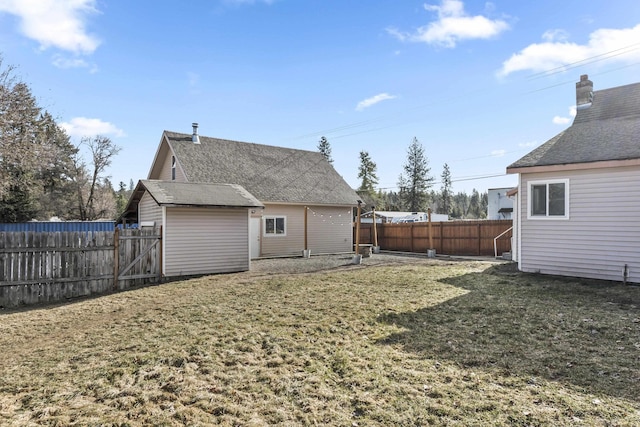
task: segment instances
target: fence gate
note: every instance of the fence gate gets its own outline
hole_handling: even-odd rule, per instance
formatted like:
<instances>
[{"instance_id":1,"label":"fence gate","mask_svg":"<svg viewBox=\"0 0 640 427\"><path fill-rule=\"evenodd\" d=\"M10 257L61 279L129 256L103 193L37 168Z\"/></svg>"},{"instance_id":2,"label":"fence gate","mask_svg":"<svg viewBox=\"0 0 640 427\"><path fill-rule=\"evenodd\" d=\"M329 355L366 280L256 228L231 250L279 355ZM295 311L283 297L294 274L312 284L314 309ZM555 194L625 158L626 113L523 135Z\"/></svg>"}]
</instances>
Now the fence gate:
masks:
<instances>
[{"instance_id":1,"label":"fence gate","mask_svg":"<svg viewBox=\"0 0 640 427\"><path fill-rule=\"evenodd\" d=\"M162 270L162 227L158 228L135 230L126 229L122 230L116 229L114 239L115 248L114 253L114 290L128 288L132 286L161 280Z\"/></svg>"}]
</instances>

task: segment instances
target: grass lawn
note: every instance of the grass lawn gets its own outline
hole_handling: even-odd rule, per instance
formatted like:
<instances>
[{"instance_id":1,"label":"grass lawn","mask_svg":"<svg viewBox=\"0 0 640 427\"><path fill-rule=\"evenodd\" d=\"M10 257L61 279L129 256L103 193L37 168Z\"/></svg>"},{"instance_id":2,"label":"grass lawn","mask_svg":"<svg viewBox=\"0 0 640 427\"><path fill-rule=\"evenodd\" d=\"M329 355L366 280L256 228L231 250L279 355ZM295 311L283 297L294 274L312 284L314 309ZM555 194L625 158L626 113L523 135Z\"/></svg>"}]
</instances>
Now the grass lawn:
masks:
<instances>
[{"instance_id":1,"label":"grass lawn","mask_svg":"<svg viewBox=\"0 0 640 427\"><path fill-rule=\"evenodd\" d=\"M417 260L413 264L345 267L334 271L284 276L222 275L175 282L57 306L0 314L0 425L244 425L328 425L351 426L390 425L511 425L518 426L607 425L640 425L640 288L611 283L520 274L488 263Z\"/></svg>"}]
</instances>

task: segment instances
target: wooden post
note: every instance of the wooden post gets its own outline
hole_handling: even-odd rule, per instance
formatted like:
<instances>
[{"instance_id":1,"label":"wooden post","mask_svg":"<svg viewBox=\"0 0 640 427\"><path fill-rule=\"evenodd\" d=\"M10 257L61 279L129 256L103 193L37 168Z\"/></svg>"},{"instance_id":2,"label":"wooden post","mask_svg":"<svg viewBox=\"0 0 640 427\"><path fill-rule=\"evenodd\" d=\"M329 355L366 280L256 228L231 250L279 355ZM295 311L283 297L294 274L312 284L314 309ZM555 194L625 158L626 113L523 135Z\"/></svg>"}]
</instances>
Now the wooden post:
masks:
<instances>
[{"instance_id":1,"label":"wooden post","mask_svg":"<svg viewBox=\"0 0 640 427\"><path fill-rule=\"evenodd\" d=\"M119 231L119 227L116 227L114 233L114 264L113 281L114 279L113 287L113 291L118 290L118 285L119 277L118 279L119 271L119 236L120 232Z\"/></svg>"},{"instance_id":2,"label":"wooden post","mask_svg":"<svg viewBox=\"0 0 640 427\"><path fill-rule=\"evenodd\" d=\"M429 249L434 249L433 243L432 230L432 226L431 215L432 211L431 208L428 208L428 229L429 245Z\"/></svg>"},{"instance_id":3,"label":"wooden post","mask_svg":"<svg viewBox=\"0 0 640 427\"><path fill-rule=\"evenodd\" d=\"M308 250L308 208L306 205L304 208L304 250Z\"/></svg>"},{"instance_id":4,"label":"wooden post","mask_svg":"<svg viewBox=\"0 0 640 427\"><path fill-rule=\"evenodd\" d=\"M360 231L360 227L361 219L360 221L361 209L361 205L362 201L358 200L357 214L356 231L355 253L357 256L359 253L359 249Z\"/></svg>"},{"instance_id":5,"label":"wooden post","mask_svg":"<svg viewBox=\"0 0 640 427\"><path fill-rule=\"evenodd\" d=\"M410 252L414 252L414 223L410 223Z\"/></svg>"},{"instance_id":6,"label":"wooden post","mask_svg":"<svg viewBox=\"0 0 640 427\"><path fill-rule=\"evenodd\" d=\"M159 227L159 240L158 245L159 243L158 253L159 258L158 265L159 263L158 280L159 283L162 279L163 275L163 227L161 224Z\"/></svg>"},{"instance_id":7,"label":"wooden post","mask_svg":"<svg viewBox=\"0 0 640 427\"><path fill-rule=\"evenodd\" d=\"M481 225L479 222L477 225L477 230L478 242L477 253L479 257L481 254L482 241L481 240Z\"/></svg>"},{"instance_id":8,"label":"wooden post","mask_svg":"<svg viewBox=\"0 0 640 427\"><path fill-rule=\"evenodd\" d=\"M376 247L378 246L378 241L377 230L375 212L375 206L373 206L372 209L373 229L373 246Z\"/></svg>"}]
</instances>

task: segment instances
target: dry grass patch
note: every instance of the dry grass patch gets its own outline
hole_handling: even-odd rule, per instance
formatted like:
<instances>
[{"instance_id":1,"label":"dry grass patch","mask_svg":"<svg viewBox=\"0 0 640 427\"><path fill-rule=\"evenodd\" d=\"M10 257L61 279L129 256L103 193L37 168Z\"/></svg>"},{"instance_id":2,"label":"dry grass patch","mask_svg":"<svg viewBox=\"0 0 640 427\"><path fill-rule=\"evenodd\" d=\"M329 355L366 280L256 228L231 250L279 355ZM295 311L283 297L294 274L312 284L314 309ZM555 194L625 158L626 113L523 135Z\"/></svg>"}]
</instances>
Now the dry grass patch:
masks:
<instances>
[{"instance_id":1,"label":"dry grass patch","mask_svg":"<svg viewBox=\"0 0 640 427\"><path fill-rule=\"evenodd\" d=\"M640 288L604 283L572 281L512 273L481 263L436 263L416 260L415 264L341 269L336 271L290 276L254 277L248 274L214 276L167 284L56 307L0 315L1 380L0 385L0 424L5 425L327 425L636 425L640 424L640 308Z\"/></svg>"}]
</instances>

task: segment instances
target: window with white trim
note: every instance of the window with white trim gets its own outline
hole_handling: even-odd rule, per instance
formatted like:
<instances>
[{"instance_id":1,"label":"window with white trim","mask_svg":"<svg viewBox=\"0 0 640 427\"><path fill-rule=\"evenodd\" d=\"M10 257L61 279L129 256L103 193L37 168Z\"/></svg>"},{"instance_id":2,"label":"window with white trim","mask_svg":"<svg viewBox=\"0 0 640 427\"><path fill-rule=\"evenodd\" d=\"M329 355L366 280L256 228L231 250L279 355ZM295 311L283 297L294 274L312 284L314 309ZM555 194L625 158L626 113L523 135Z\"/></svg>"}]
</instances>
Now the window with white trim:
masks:
<instances>
[{"instance_id":1,"label":"window with white trim","mask_svg":"<svg viewBox=\"0 0 640 427\"><path fill-rule=\"evenodd\" d=\"M176 180L176 160L175 156L172 156L171 161L171 180Z\"/></svg>"},{"instance_id":2,"label":"window with white trim","mask_svg":"<svg viewBox=\"0 0 640 427\"><path fill-rule=\"evenodd\" d=\"M286 216L263 216L264 234L266 236L286 236Z\"/></svg>"},{"instance_id":3,"label":"window with white trim","mask_svg":"<svg viewBox=\"0 0 640 427\"><path fill-rule=\"evenodd\" d=\"M550 180L548 181L535 181L529 182L528 215L529 219L569 219L569 180Z\"/></svg>"}]
</instances>

